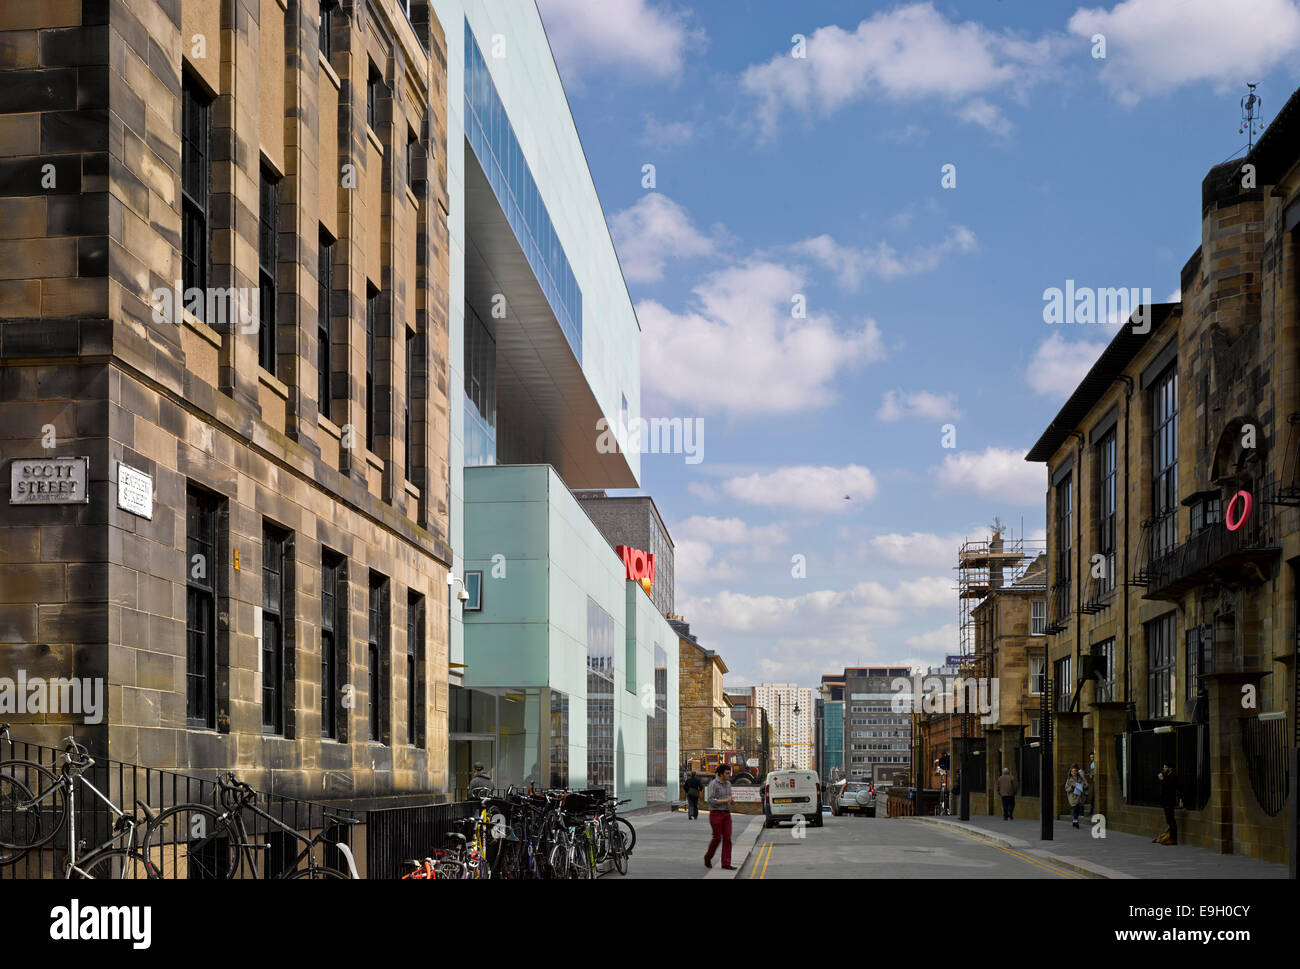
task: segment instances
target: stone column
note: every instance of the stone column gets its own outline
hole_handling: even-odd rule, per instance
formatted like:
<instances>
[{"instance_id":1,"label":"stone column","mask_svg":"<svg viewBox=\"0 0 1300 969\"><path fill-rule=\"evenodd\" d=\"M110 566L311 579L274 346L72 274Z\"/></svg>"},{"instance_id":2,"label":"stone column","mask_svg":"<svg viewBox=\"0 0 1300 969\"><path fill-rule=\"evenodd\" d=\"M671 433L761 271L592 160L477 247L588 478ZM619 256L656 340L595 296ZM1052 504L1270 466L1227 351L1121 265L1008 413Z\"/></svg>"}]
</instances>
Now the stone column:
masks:
<instances>
[{"instance_id":1,"label":"stone column","mask_svg":"<svg viewBox=\"0 0 1300 969\"><path fill-rule=\"evenodd\" d=\"M1126 703L1121 701L1093 702L1091 711L1094 719L1093 739L1096 752L1096 764L1093 795L1094 811L1108 817L1123 803L1123 782L1121 776L1122 765L1117 758L1115 738L1123 732L1126 720Z\"/></svg>"},{"instance_id":2,"label":"stone column","mask_svg":"<svg viewBox=\"0 0 1300 969\"><path fill-rule=\"evenodd\" d=\"M1054 713L1055 731L1053 742L1054 774L1052 778L1054 801L1057 816L1068 812L1069 806L1064 787L1071 765L1077 763L1081 768L1085 766L1087 753L1084 749L1083 730L1084 713L1078 711L1058 712Z\"/></svg>"},{"instance_id":3,"label":"stone column","mask_svg":"<svg viewBox=\"0 0 1300 969\"><path fill-rule=\"evenodd\" d=\"M1209 698L1210 798L1202 813L1213 849L1223 853L1233 853L1234 790L1242 790L1245 796L1252 796L1247 777L1234 778L1234 770L1245 770L1243 758L1234 756L1240 749L1240 719L1247 714L1258 715L1258 707L1243 708L1243 687L1253 687L1257 696L1259 685L1266 673L1260 670L1204 674L1200 678L1206 686Z\"/></svg>"}]
</instances>

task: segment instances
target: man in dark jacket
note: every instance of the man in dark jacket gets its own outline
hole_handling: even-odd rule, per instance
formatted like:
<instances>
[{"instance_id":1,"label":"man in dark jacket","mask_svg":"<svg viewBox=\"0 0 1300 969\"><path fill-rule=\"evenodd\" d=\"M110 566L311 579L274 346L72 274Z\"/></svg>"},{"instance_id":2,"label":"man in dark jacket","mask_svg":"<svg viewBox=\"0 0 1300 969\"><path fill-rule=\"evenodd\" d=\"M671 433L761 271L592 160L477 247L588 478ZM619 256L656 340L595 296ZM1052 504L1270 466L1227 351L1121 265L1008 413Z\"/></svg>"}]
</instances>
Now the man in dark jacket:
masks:
<instances>
[{"instance_id":1,"label":"man in dark jacket","mask_svg":"<svg viewBox=\"0 0 1300 969\"><path fill-rule=\"evenodd\" d=\"M1012 820L1017 790L1017 785L1008 768L1003 767L1002 773L997 782L998 793L1001 798L1004 820Z\"/></svg>"},{"instance_id":2,"label":"man in dark jacket","mask_svg":"<svg viewBox=\"0 0 1300 969\"><path fill-rule=\"evenodd\" d=\"M683 786L688 804L688 819L696 819L698 815L698 801L703 788L703 783L694 770L690 770Z\"/></svg>"},{"instance_id":3,"label":"man in dark jacket","mask_svg":"<svg viewBox=\"0 0 1300 969\"><path fill-rule=\"evenodd\" d=\"M1171 845L1177 845L1177 827L1175 813L1178 799L1176 778L1174 769L1168 764L1164 763L1158 777L1161 782L1161 802L1168 828L1168 839L1160 843Z\"/></svg>"},{"instance_id":4,"label":"man in dark jacket","mask_svg":"<svg viewBox=\"0 0 1300 969\"><path fill-rule=\"evenodd\" d=\"M475 774L470 778L467 787L470 798L475 799L490 795L493 791L494 785L482 762L475 762L474 767Z\"/></svg>"}]
</instances>

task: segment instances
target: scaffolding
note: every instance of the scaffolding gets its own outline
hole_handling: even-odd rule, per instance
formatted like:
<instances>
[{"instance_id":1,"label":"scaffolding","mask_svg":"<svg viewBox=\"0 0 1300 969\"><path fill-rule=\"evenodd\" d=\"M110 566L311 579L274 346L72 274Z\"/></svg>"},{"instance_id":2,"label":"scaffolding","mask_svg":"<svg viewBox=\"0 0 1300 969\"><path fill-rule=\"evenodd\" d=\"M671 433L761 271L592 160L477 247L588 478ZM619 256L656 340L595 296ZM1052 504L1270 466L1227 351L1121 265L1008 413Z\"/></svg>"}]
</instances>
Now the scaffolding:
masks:
<instances>
[{"instance_id":1,"label":"scaffolding","mask_svg":"<svg viewBox=\"0 0 1300 969\"><path fill-rule=\"evenodd\" d=\"M995 519L989 539L965 540L959 548L957 560L959 619L959 654L964 675L990 678L994 672L991 667L992 643L986 638L983 643L978 643L976 609L994 590L1016 584L1022 578L1041 552L1045 552L1045 542L1024 540L1023 536L1017 536Z\"/></svg>"}]
</instances>

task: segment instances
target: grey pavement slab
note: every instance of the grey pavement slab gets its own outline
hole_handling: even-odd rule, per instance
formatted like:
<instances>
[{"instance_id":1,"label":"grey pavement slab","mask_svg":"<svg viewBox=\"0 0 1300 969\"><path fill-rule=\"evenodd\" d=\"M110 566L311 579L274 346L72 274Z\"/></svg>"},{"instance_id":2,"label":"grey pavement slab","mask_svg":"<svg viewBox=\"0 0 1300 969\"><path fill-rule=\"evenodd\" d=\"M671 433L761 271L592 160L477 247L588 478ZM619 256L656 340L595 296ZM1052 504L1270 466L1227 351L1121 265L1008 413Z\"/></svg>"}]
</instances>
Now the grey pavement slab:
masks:
<instances>
[{"instance_id":1,"label":"grey pavement slab","mask_svg":"<svg viewBox=\"0 0 1300 969\"><path fill-rule=\"evenodd\" d=\"M807 878L826 879L1050 879L1081 880L1084 875L1011 848L996 845L967 833L937 826L913 823L910 819L860 818L844 816L825 819L823 828L806 828L801 832L787 825L763 832L740 877L747 880L765 880Z\"/></svg>"},{"instance_id":2,"label":"grey pavement slab","mask_svg":"<svg viewBox=\"0 0 1300 969\"><path fill-rule=\"evenodd\" d=\"M1105 837L1094 837L1090 827L1082 822L1079 830L1074 829L1068 820L1059 820L1054 824L1053 841L1042 841L1039 819L1014 819L1006 822L999 817L978 815L965 822L949 817L893 819L893 823L923 824L960 831L1094 877L1157 879L1237 878L1250 879L1287 878L1287 866L1236 855L1225 855L1189 845L1166 846L1155 844L1148 837L1110 830Z\"/></svg>"},{"instance_id":3,"label":"grey pavement slab","mask_svg":"<svg viewBox=\"0 0 1300 969\"><path fill-rule=\"evenodd\" d=\"M711 838L711 829L707 811L701 811L697 819L691 821L684 812L666 812L630 817L637 833L636 847L629 861L629 878L711 879L715 880L735 878L763 829L763 817L737 814L733 816L733 832L732 863L738 871L721 870L721 851L715 853L713 870L703 867L703 856ZM616 873L605 877L618 880Z\"/></svg>"}]
</instances>

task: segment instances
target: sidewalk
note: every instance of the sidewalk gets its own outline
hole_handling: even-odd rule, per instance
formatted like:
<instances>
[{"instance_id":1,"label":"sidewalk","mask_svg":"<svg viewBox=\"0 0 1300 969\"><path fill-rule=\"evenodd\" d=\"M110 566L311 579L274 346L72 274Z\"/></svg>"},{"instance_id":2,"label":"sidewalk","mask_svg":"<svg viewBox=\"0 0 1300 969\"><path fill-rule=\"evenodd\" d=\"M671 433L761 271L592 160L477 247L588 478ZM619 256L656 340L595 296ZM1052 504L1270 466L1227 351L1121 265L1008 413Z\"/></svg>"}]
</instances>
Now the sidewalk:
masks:
<instances>
[{"instance_id":1,"label":"sidewalk","mask_svg":"<svg viewBox=\"0 0 1300 969\"><path fill-rule=\"evenodd\" d=\"M715 853L712 870L704 867L703 856L712 835L707 811L701 811L698 819L691 821L685 813L660 811L652 814L629 815L637 834L636 845L629 860L629 878L712 879L734 879L748 858L764 828L762 815L733 815L732 863L736 871L721 870L721 850ZM604 876L606 880L620 880L616 874Z\"/></svg>"},{"instance_id":2,"label":"sidewalk","mask_svg":"<svg viewBox=\"0 0 1300 969\"><path fill-rule=\"evenodd\" d=\"M1288 877L1287 866L1236 855L1224 855L1188 845L1165 846L1152 843L1150 838L1108 830L1105 838L1094 838L1088 825L1082 823L1079 830L1074 830L1068 819L1055 821L1052 841L1041 841L1041 822L1037 819L1003 820L999 817L975 815L966 823L953 817L925 817L906 819L946 828L1043 859L1092 877L1113 879L1150 878L1188 879L1205 878L1230 878L1259 879Z\"/></svg>"}]
</instances>

